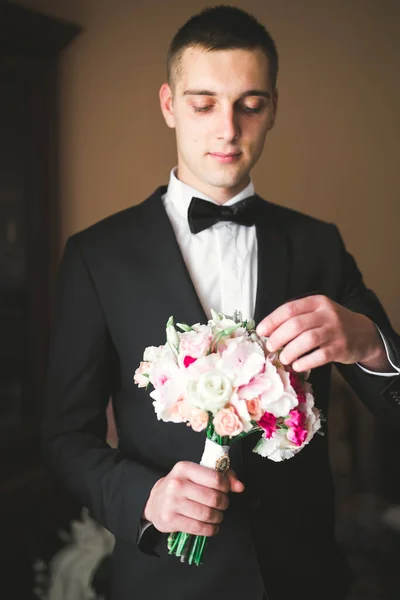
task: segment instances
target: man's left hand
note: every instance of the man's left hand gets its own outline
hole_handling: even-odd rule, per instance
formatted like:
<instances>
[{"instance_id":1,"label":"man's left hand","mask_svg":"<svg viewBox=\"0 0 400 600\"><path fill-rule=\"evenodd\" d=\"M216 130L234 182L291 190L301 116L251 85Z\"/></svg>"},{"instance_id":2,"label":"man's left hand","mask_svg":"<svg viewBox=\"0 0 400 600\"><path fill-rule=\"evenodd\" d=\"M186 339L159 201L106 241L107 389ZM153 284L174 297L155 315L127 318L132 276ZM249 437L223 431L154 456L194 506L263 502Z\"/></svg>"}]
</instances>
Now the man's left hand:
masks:
<instances>
[{"instance_id":1,"label":"man's left hand","mask_svg":"<svg viewBox=\"0 0 400 600\"><path fill-rule=\"evenodd\" d=\"M352 311L322 295L314 295L285 303L262 320L257 327L257 333L269 337L267 347L272 353L283 347L279 360L286 365L291 364L295 371L302 372L333 362L348 364L359 363L372 370L386 370L390 368L379 332L373 322L366 316Z\"/></svg>"}]
</instances>

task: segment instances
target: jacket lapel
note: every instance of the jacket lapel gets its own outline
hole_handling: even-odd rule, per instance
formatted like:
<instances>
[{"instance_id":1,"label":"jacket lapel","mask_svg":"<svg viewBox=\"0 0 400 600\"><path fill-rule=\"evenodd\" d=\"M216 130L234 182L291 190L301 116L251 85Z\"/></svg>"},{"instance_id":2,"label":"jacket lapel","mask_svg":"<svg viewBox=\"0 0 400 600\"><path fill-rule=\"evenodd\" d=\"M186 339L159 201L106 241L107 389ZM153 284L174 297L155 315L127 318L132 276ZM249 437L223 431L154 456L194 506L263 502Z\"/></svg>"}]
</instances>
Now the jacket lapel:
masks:
<instances>
[{"instance_id":1,"label":"jacket lapel","mask_svg":"<svg viewBox=\"0 0 400 600\"><path fill-rule=\"evenodd\" d=\"M257 288L254 318L257 324L264 318L288 299L289 265L289 244L286 233L282 225L276 217L273 207L268 202L257 196L256 214L256 226L258 253Z\"/></svg>"},{"instance_id":2,"label":"jacket lapel","mask_svg":"<svg viewBox=\"0 0 400 600\"><path fill-rule=\"evenodd\" d=\"M166 191L166 187L160 187L148 200L143 207L146 211L145 218L146 227L142 227L142 235L146 236L143 244L146 254L146 262L149 266L149 273L148 284L157 288L159 298L161 293L160 311L162 319L171 315L175 317L178 322L185 322L189 324L197 322L205 322L207 318L199 299L185 263L170 221L163 205L161 197ZM150 228L147 223L151 223Z\"/></svg>"},{"instance_id":3,"label":"jacket lapel","mask_svg":"<svg viewBox=\"0 0 400 600\"><path fill-rule=\"evenodd\" d=\"M162 196L167 188L161 187L142 205L142 215L136 219L135 230L140 239L140 243L143 253L142 260L145 266L140 281L146 300L145 312L151 317L137 337L135 345L140 337L140 346L143 352L145 345L165 344L165 326L169 317L173 315L176 323L180 322L190 324L207 322L207 317L203 309L188 271L168 216L163 205ZM165 460L178 459L200 462L205 442L205 432L196 433L184 424L157 423L155 414L150 414L150 421L157 430L156 438L163 439Z\"/></svg>"}]
</instances>

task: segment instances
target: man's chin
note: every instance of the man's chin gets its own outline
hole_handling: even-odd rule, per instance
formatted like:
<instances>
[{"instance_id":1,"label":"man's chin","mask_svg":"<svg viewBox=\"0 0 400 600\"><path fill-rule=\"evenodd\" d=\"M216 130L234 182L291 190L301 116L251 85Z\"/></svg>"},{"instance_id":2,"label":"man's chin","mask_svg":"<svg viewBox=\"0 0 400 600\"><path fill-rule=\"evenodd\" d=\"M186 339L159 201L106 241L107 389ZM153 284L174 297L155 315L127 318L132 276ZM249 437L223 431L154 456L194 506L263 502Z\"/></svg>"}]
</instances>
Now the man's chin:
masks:
<instances>
[{"instance_id":1,"label":"man's chin","mask_svg":"<svg viewBox=\"0 0 400 600\"><path fill-rule=\"evenodd\" d=\"M206 179L210 185L214 185L218 187L235 187L241 183L244 180L249 178L248 172L243 166L237 165L219 165L211 168L206 168L204 171L204 179Z\"/></svg>"},{"instance_id":2,"label":"man's chin","mask_svg":"<svg viewBox=\"0 0 400 600\"><path fill-rule=\"evenodd\" d=\"M240 187L244 188L247 184L249 180L248 174L240 176L234 177L221 176L217 177L210 177L208 173L207 180L207 184L213 187L220 189L230 189L234 190Z\"/></svg>"}]
</instances>

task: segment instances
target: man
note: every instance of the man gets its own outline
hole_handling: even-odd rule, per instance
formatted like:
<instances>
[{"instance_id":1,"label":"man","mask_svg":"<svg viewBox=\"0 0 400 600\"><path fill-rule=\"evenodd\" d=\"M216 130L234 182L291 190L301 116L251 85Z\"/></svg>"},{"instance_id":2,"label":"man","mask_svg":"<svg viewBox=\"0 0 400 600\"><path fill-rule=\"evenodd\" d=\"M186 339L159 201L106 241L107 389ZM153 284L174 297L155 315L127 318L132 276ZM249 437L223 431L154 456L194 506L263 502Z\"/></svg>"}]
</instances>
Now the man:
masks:
<instances>
[{"instance_id":1,"label":"man","mask_svg":"<svg viewBox=\"0 0 400 600\"><path fill-rule=\"evenodd\" d=\"M256 441L251 435L232 453L233 470L225 477L199 465L205 437L182 425L159 422L146 392L135 387L131 379L146 346L165 343L165 323L171 314L183 323L206 322L211 308L230 314L237 308L248 318L254 317L260 333L268 336L271 351L285 345L281 359L298 371L313 369L311 378L318 407L327 414L332 362L336 365L376 416L400 421L398 364L399 340L375 295L367 289L335 226L270 203L255 195L250 175L276 118L278 57L271 35L253 17L234 7L213 7L193 17L179 30L171 44L168 57L168 81L160 89L161 110L168 126L176 130L177 168L172 171L168 187L159 187L147 201L106 219L68 239L59 273L46 394L44 449L57 473L116 539L113 557L113 600L156 598L226 600L236 598L287 600L300 590L309 598L343 600L349 588L350 574L334 538L334 491L329 463L327 436L318 436L296 457L278 465L250 452ZM166 552L167 532L181 530L211 537L202 567L187 566ZM106 405L112 396L119 440L118 451L106 445Z\"/></svg>"}]
</instances>

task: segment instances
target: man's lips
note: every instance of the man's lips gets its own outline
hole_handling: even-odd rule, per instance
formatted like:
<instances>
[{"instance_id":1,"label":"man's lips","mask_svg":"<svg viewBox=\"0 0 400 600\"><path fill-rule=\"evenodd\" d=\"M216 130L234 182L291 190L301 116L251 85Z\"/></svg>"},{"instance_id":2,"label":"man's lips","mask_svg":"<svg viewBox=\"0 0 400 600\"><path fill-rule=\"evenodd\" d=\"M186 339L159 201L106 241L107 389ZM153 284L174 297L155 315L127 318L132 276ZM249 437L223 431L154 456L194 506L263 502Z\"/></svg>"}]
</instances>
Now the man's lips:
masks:
<instances>
[{"instance_id":1,"label":"man's lips","mask_svg":"<svg viewBox=\"0 0 400 600\"><path fill-rule=\"evenodd\" d=\"M230 163L234 162L240 157L241 153L241 152L224 153L218 152L210 152L209 155L221 163Z\"/></svg>"},{"instance_id":2,"label":"man's lips","mask_svg":"<svg viewBox=\"0 0 400 600\"><path fill-rule=\"evenodd\" d=\"M210 152L209 154L213 155L214 156L226 157L231 156L236 156L240 154L241 154L240 150L239 152L231 152L227 153L219 152Z\"/></svg>"}]
</instances>

